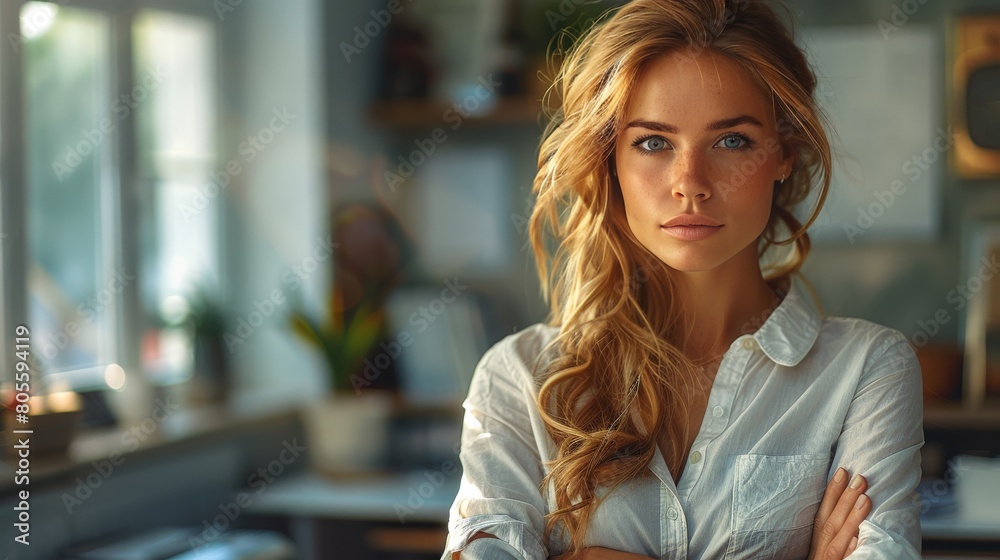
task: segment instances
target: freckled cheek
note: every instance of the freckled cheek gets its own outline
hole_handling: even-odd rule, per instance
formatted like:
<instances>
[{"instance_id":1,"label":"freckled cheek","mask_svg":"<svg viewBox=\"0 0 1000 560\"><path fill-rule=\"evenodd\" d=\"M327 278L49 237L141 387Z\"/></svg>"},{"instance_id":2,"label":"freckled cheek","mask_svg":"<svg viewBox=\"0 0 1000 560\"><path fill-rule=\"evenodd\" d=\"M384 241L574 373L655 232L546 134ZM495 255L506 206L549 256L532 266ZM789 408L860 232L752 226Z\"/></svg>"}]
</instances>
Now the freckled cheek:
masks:
<instances>
[{"instance_id":1,"label":"freckled cheek","mask_svg":"<svg viewBox=\"0 0 1000 560\"><path fill-rule=\"evenodd\" d=\"M761 166L750 160L743 159L735 161L721 161L712 167L712 183L726 198L732 197L749 197L758 198L762 196L770 196L773 185L773 173L768 166Z\"/></svg>"},{"instance_id":2,"label":"freckled cheek","mask_svg":"<svg viewBox=\"0 0 1000 560\"><path fill-rule=\"evenodd\" d=\"M762 230L770 218L773 194L773 182L762 176L751 177L739 187L732 189L725 194L726 206L740 209L739 213L746 222L748 227Z\"/></svg>"},{"instance_id":3,"label":"freckled cheek","mask_svg":"<svg viewBox=\"0 0 1000 560\"><path fill-rule=\"evenodd\" d=\"M662 187L658 187L658 181L637 173L633 171L625 174L619 173L619 181L624 205L626 221L633 233L641 238L652 224L658 224L661 217L656 214L658 209L662 210L663 205L662 200L664 196Z\"/></svg>"},{"instance_id":4,"label":"freckled cheek","mask_svg":"<svg viewBox=\"0 0 1000 560\"><path fill-rule=\"evenodd\" d=\"M630 214L635 212L644 213L650 212L656 202L668 197L670 191L665 178L655 173L645 173L634 168L625 173L619 172L619 178L623 199Z\"/></svg>"},{"instance_id":5,"label":"freckled cheek","mask_svg":"<svg viewBox=\"0 0 1000 560\"><path fill-rule=\"evenodd\" d=\"M644 203L648 198L648 194L643 190L637 189L634 182L625 177L620 177L621 189L626 215L630 222L636 217L635 214L648 204Z\"/></svg>"},{"instance_id":6,"label":"freckled cheek","mask_svg":"<svg viewBox=\"0 0 1000 560\"><path fill-rule=\"evenodd\" d=\"M618 174L623 193L627 200L630 196L635 199L653 199L669 193L669 174L663 158L645 157L635 157L630 154L619 158Z\"/></svg>"}]
</instances>

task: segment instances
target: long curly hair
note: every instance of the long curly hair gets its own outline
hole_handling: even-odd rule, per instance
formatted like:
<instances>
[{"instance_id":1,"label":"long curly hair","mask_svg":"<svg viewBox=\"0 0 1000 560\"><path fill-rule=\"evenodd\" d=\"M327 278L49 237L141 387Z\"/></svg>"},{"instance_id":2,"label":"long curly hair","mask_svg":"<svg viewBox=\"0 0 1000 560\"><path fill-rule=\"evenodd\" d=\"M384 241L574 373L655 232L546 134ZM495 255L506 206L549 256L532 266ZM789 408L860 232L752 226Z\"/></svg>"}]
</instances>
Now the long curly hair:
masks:
<instances>
[{"instance_id":1,"label":"long curly hair","mask_svg":"<svg viewBox=\"0 0 1000 560\"><path fill-rule=\"evenodd\" d=\"M541 142L538 172L532 185L536 201L528 228L544 296L551 306L548 322L560 330L550 346L556 357L546 364L537 404L558 450L541 488L553 488L557 506L546 515L546 538L558 526L570 540L570 552L582 549L590 516L598 504L598 487L611 488L642 475L654 456L661 435L674 444L665 460L672 473L680 472L688 442L688 407L681 392L695 383L698 368L682 353L685 331L669 268L638 242L627 225L620 186L612 170L616 138L623 131L630 94L648 64L661 56L693 56L704 50L725 55L746 69L762 93L772 100L782 153L795 155L792 173L783 184L775 183L771 216L757 247L766 280L782 280L798 271L811 248L806 228L816 219L830 186L831 152L815 96L816 80L804 55L774 11L761 0L634 0L602 18L565 55L545 101L550 120ZM807 200L815 206L803 224L793 210ZM730 183L716 188L739 188L742 178L736 169Z\"/></svg>"}]
</instances>

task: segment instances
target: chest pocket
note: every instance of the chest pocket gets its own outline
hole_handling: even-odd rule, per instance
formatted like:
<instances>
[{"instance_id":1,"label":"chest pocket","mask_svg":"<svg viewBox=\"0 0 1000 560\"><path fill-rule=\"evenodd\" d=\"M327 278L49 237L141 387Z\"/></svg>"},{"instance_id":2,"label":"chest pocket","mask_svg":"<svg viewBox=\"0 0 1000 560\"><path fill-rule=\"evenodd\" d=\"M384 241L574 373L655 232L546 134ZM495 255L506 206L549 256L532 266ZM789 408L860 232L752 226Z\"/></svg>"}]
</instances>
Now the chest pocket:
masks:
<instances>
[{"instance_id":1,"label":"chest pocket","mask_svg":"<svg viewBox=\"0 0 1000 560\"><path fill-rule=\"evenodd\" d=\"M803 558L807 556L815 517L826 486L830 454L782 456L762 455L742 455L737 457L734 493L732 533L726 559L752 558Z\"/></svg>"}]
</instances>

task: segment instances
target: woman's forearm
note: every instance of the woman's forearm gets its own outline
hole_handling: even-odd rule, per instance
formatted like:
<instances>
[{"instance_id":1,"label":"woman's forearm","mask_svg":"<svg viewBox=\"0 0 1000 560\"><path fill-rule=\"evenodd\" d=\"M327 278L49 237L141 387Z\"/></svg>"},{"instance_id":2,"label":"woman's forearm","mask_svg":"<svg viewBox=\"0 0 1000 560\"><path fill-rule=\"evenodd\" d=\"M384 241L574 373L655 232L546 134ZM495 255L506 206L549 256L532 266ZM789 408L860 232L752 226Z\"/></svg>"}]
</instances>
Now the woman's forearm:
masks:
<instances>
[{"instance_id":1,"label":"woman's forearm","mask_svg":"<svg viewBox=\"0 0 1000 560\"><path fill-rule=\"evenodd\" d=\"M550 558L550 560L650 560L650 557L598 547L587 548L575 555L562 555Z\"/></svg>"}]
</instances>

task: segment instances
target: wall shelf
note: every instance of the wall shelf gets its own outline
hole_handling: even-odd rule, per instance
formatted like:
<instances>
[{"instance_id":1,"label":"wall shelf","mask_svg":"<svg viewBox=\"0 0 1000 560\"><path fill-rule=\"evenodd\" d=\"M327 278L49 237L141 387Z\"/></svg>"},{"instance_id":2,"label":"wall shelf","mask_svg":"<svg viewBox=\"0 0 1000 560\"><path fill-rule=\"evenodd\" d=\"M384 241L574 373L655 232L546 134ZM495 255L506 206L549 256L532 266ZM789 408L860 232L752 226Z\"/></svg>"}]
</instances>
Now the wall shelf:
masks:
<instances>
[{"instance_id":1,"label":"wall shelf","mask_svg":"<svg viewBox=\"0 0 1000 560\"><path fill-rule=\"evenodd\" d=\"M536 124L541 122L542 101L525 97L509 97L500 99L492 110L487 114L465 116L455 108L455 104L440 100L425 99L380 101L373 102L369 107L368 114L370 122L378 126L388 128L430 128L441 127L448 131L457 128L456 124L493 125L526 124Z\"/></svg>"},{"instance_id":2,"label":"wall shelf","mask_svg":"<svg viewBox=\"0 0 1000 560\"><path fill-rule=\"evenodd\" d=\"M925 429L942 430L1000 430L1000 404L994 403L985 403L982 407L974 409L965 407L959 403L937 404L926 404L924 411L924 423Z\"/></svg>"}]
</instances>

